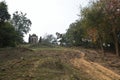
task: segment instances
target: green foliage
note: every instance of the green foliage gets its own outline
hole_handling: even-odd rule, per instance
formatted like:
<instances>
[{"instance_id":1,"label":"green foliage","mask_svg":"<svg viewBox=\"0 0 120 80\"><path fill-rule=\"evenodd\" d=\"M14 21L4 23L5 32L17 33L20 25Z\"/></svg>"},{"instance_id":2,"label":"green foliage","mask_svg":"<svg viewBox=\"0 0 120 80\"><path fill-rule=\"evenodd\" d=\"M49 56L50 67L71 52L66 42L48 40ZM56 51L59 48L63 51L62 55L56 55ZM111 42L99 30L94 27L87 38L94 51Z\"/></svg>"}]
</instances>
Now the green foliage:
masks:
<instances>
[{"instance_id":1,"label":"green foliage","mask_svg":"<svg viewBox=\"0 0 120 80\"><path fill-rule=\"evenodd\" d=\"M105 40L109 40L107 39L109 35L107 34L109 34L109 30L107 26L107 24L105 19L106 17L104 12L103 14L103 6L104 6L101 2L97 1L98 2L92 2L92 4L90 6L85 8L81 11L82 15L80 16L84 16L82 18L85 23L82 24L82 26L85 26L87 30L88 37L90 37L91 38L93 43L97 45L95 46L101 47L102 50L103 48L103 43L107 41Z\"/></svg>"},{"instance_id":2,"label":"green foliage","mask_svg":"<svg viewBox=\"0 0 120 80\"><path fill-rule=\"evenodd\" d=\"M30 29L29 25L30 27L32 23L31 22L28 18L27 20L26 14L23 14L21 11L20 15L18 12L14 13L13 18L11 22L13 23L11 24L9 20L10 18L10 13L9 15L7 7L6 2L2 1L1 3L0 1L0 47L7 47L12 46L12 47L17 45L18 44L23 42L23 38L25 33L26 35L29 31Z\"/></svg>"},{"instance_id":3,"label":"green foliage","mask_svg":"<svg viewBox=\"0 0 120 80\"><path fill-rule=\"evenodd\" d=\"M98 0L96 1L92 1L90 5L81 9L80 15L80 19L75 22L71 24L65 35L67 41L70 45L75 46L95 46L101 48L103 51L103 46L104 42L106 44L110 43L108 44L113 44L116 46L111 45L110 47L115 47L116 49L116 53L118 56L118 51L119 47L118 49L119 42L118 39L119 41L120 23L120 7L119 9L120 4L119 0Z\"/></svg>"},{"instance_id":4,"label":"green foliage","mask_svg":"<svg viewBox=\"0 0 120 80\"><path fill-rule=\"evenodd\" d=\"M9 22L7 22L3 23L0 27L0 47L12 46L13 48L16 44L16 42L17 34L14 28Z\"/></svg>"},{"instance_id":5,"label":"green foliage","mask_svg":"<svg viewBox=\"0 0 120 80\"><path fill-rule=\"evenodd\" d=\"M113 42L115 46L116 55L119 56L120 56L119 49L119 40L118 42L119 39L118 34L120 31L120 25L119 27L120 23L120 15L119 17L120 13L120 6L119 8L120 4L120 1L118 0L108 0L104 1L101 1L101 3L105 4L105 7L103 12L105 13L105 16L107 16L106 19L107 23L111 24L109 25L109 29L111 30L112 37L113 35L113 41L115 42Z\"/></svg>"},{"instance_id":6,"label":"green foliage","mask_svg":"<svg viewBox=\"0 0 120 80\"><path fill-rule=\"evenodd\" d=\"M84 29L81 25L81 22L80 21L76 21L75 23L70 24L69 29L67 31L66 36L68 39L69 44L76 46L80 46L82 43L82 39L84 35Z\"/></svg>"},{"instance_id":7,"label":"green foliage","mask_svg":"<svg viewBox=\"0 0 120 80\"><path fill-rule=\"evenodd\" d=\"M29 21L31 20L26 17L27 14L25 12L25 14L21 12L19 14L18 11L16 11L13 15L13 17L11 21L11 22L15 28L16 32L17 31L19 37L18 41L19 39L19 43L23 42L24 33L25 34L26 34L30 31L30 27L32 23L33 22Z\"/></svg>"},{"instance_id":8,"label":"green foliage","mask_svg":"<svg viewBox=\"0 0 120 80\"><path fill-rule=\"evenodd\" d=\"M10 18L10 14L8 12L7 6L5 2L3 1L1 2L0 3L0 24L4 22L5 20L9 20Z\"/></svg>"},{"instance_id":9,"label":"green foliage","mask_svg":"<svg viewBox=\"0 0 120 80\"><path fill-rule=\"evenodd\" d=\"M41 42L44 44L51 44L56 45L57 44L57 40L52 34L48 34L44 36Z\"/></svg>"},{"instance_id":10,"label":"green foliage","mask_svg":"<svg viewBox=\"0 0 120 80\"><path fill-rule=\"evenodd\" d=\"M16 45L16 42L17 34L14 28L8 21L10 18L10 14L8 12L6 3L3 1L4 2L0 2L0 47L14 46Z\"/></svg>"}]
</instances>

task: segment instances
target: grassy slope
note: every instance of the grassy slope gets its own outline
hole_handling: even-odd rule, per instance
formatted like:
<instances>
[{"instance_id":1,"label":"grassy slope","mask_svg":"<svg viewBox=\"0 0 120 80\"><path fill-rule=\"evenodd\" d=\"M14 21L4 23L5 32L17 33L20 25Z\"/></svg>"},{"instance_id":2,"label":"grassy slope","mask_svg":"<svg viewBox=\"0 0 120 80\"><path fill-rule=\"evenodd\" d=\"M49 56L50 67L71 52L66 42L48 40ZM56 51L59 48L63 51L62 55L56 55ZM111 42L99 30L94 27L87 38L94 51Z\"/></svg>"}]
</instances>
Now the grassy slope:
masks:
<instances>
[{"instance_id":1,"label":"grassy slope","mask_svg":"<svg viewBox=\"0 0 120 80\"><path fill-rule=\"evenodd\" d=\"M0 49L0 80L103 80L102 78L94 77L93 76L95 75L89 75L97 72L101 74L102 74L100 70L99 72L100 69L96 69L94 72L95 68L94 70L88 68L94 67L95 66L91 66L91 63L85 60L79 60L81 57L80 52L78 52L74 50L70 49L58 48L42 48L34 49L33 51L25 48L14 48L16 49L10 48L6 48L8 49ZM109 78L107 75L106 80L111 80L114 78ZM120 76L114 73L111 75L115 75ZM115 79L115 78L113 79L118 80L117 78ZM104 75L106 75L105 73ZM108 74L109 76L109 73Z\"/></svg>"},{"instance_id":2,"label":"grassy slope","mask_svg":"<svg viewBox=\"0 0 120 80\"><path fill-rule=\"evenodd\" d=\"M11 48L9 49L1 49L0 52L0 80L66 80L64 79L69 80L88 80L88 78L71 65L65 58L64 52L66 55L67 53L67 57L72 58L72 55L69 56L69 52L63 50L63 51L59 49L51 49L49 48L41 49L33 51L26 49L23 48L19 49L20 48L16 49Z\"/></svg>"}]
</instances>

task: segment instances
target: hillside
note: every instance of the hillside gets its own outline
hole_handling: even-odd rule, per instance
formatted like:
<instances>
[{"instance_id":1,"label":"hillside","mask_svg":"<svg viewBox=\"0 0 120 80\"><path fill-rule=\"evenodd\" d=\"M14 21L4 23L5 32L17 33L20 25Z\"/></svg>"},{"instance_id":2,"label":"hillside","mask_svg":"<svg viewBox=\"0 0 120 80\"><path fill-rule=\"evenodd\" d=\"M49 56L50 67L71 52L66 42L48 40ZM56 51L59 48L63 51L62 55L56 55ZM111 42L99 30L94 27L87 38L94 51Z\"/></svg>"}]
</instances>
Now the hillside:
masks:
<instances>
[{"instance_id":1,"label":"hillside","mask_svg":"<svg viewBox=\"0 0 120 80\"><path fill-rule=\"evenodd\" d=\"M102 67L105 66L101 63L97 61L93 61L89 58L93 57L89 55L94 55L96 54L91 53L88 55L89 52L85 52L85 50L83 49L77 49L59 48L40 48L36 49L20 48L7 48L5 49L0 49L0 80L118 80L120 79L120 75L118 74L117 74L116 70L111 69L113 68L107 67L108 66ZM95 56L93 56L94 59ZM116 69L118 69L117 67ZM102 60L101 61L102 63Z\"/></svg>"}]
</instances>

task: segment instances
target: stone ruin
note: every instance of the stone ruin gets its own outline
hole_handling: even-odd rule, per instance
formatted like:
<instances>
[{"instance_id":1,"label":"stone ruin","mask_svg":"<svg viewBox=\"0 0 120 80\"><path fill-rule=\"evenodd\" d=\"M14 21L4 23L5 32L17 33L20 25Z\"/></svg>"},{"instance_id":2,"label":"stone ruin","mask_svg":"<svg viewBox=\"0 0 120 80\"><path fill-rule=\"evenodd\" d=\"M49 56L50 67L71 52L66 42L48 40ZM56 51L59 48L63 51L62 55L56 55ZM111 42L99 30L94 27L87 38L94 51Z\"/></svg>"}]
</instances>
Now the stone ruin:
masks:
<instances>
[{"instance_id":1,"label":"stone ruin","mask_svg":"<svg viewBox=\"0 0 120 80\"><path fill-rule=\"evenodd\" d=\"M29 42L30 44L34 44L38 43L38 36L35 34L31 34L33 35L29 34Z\"/></svg>"},{"instance_id":2,"label":"stone ruin","mask_svg":"<svg viewBox=\"0 0 120 80\"><path fill-rule=\"evenodd\" d=\"M33 35L29 34L29 37L28 42L31 44L35 44L43 42L42 41L42 37L40 36L39 40L38 37L36 34L31 34Z\"/></svg>"}]
</instances>

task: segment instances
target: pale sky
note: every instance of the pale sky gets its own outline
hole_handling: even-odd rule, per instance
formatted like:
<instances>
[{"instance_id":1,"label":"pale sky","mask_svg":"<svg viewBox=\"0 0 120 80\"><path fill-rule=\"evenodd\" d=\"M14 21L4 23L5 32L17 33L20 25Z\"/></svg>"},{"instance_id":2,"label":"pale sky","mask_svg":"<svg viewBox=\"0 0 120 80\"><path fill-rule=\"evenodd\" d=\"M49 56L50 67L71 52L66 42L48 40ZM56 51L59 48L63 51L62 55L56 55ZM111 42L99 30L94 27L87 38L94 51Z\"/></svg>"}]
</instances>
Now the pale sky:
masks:
<instances>
[{"instance_id":1,"label":"pale sky","mask_svg":"<svg viewBox=\"0 0 120 80\"><path fill-rule=\"evenodd\" d=\"M28 39L28 37L29 33L32 34L34 33L39 36L38 37L42 36L47 33L48 34L54 34L54 36L56 32L65 33L67 29L68 29L70 24L79 18L77 15L80 14L80 4L83 7L87 5L89 1L90 0L5 0L8 6L9 13L12 15L15 11L22 11L23 13L27 13L27 17L32 21L31 31L26 35L25 40L26 42ZM4 1L2 0L0 0L0 1Z\"/></svg>"}]
</instances>

